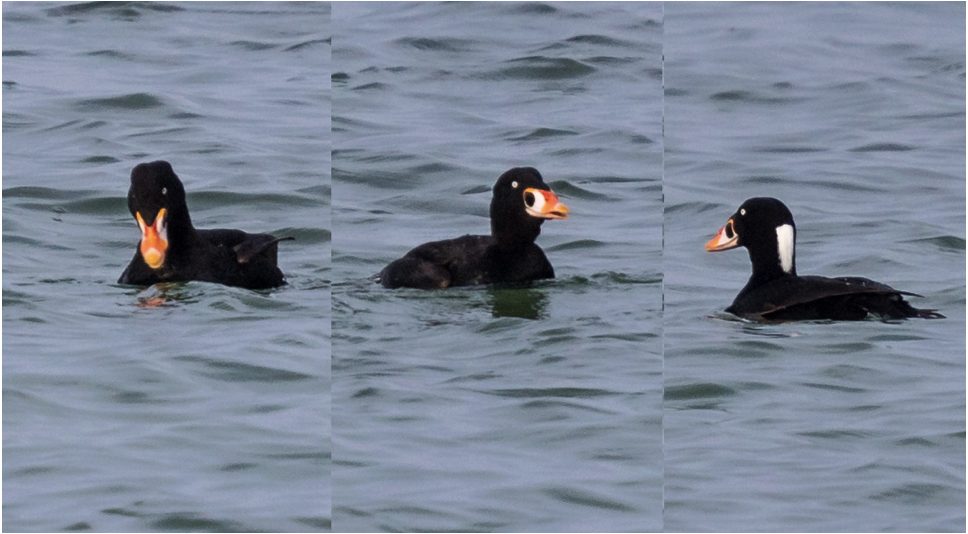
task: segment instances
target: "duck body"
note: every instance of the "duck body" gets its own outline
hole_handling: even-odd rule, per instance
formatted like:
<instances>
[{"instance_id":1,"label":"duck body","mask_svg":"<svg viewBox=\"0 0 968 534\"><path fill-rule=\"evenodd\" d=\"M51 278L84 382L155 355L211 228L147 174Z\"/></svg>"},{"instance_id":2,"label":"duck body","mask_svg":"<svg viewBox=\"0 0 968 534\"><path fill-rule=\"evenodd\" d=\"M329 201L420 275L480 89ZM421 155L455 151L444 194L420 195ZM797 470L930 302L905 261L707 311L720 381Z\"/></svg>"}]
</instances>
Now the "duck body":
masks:
<instances>
[{"instance_id":1,"label":"duck body","mask_svg":"<svg viewBox=\"0 0 968 534\"><path fill-rule=\"evenodd\" d=\"M490 210L492 235L467 235L457 238L426 243L411 250L401 258L390 263L378 275L379 281L387 288L407 287L425 289L439 289L456 286L482 285L500 283L519 283L554 277L554 269L542 250L534 241L540 233L540 226L545 219L565 219L569 211L544 182L538 170L529 167L511 169L502 175L495 184Z\"/></svg>"},{"instance_id":2,"label":"duck body","mask_svg":"<svg viewBox=\"0 0 968 534\"><path fill-rule=\"evenodd\" d=\"M387 288L406 287L433 289L455 286L484 285L496 283L518 283L541 279L554 278L554 270L541 248L534 243L512 248L501 247L492 236L476 235L466 235L458 238L426 243L411 250L403 257L390 264L380 272L381 283ZM515 258L511 262L506 258Z\"/></svg>"},{"instance_id":3,"label":"duck body","mask_svg":"<svg viewBox=\"0 0 968 534\"><path fill-rule=\"evenodd\" d=\"M146 286L161 282L201 281L251 289L266 289L286 284L285 277L277 265L278 242L289 238L280 238L267 234L253 234L231 229L196 230L192 225L185 200L184 188L168 162L157 161L137 165L132 172L128 200L129 209L141 228L142 238L133 258L118 280L119 284Z\"/></svg>"},{"instance_id":4,"label":"duck body","mask_svg":"<svg viewBox=\"0 0 968 534\"><path fill-rule=\"evenodd\" d=\"M744 318L763 321L824 320L862 320L871 315L886 319L923 318L944 318L934 310L913 308L903 297L920 295L895 289L885 284L861 277L846 277L800 276L796 274L795 257L796 228L788 208L779 200L771 198L753 198L746 201L706 245L708 251L719 251L746 246L754 269L750 279L726 311Z\"/></svg>"}]
</instances>

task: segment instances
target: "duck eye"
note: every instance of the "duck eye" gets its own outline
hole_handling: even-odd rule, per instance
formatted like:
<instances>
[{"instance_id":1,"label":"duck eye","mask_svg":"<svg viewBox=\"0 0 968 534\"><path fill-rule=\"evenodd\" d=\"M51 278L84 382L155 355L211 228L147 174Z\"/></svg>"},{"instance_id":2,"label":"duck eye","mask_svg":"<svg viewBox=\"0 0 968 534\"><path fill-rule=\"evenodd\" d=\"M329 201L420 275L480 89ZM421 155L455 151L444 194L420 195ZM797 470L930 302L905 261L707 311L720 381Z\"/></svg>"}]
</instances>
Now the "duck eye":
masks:
<instances>
[{"instance_id":1,"label":"duck eye","mask_svg":"<svg viewBox=\"0 0 968 534\"><path fill-rule=\"evenodd\" d=\"M733 222L729 221L725 226L725 233L727 238L732 239L734 236Z\"/></svg>"},{"instance_id":2,"label":"duck eye","mask_svg":"<svg viewBox=\"0 0 968 534\"><path fill-rule=\"evenodd\" d=\"M161 190L162 195L166 195L167 193L167 188L165 187L163 187L162 192Z\"/></svg>"},{"instance_id":3,"label":"duck eye","mask_svg":"<svg viewBox=\"0 0 968 534\"><path fill-rule=\"evenodd\" d=\"M516 189L517 187L518 189L518 182L516 181L512 181L511 186Z\"/></svg>"},{"instance_id":4,"label":"duck eye","mask_svg":"<svg viewBox=\"0 0 968 534\"><path fill-rule=\"evenodd\" d=\"M740 212L740 214L745 216L746 212L746 210L745 209L741 209Z\"/></svg>"},{"instance_id":5,"label":"duck eye","mask_svg":"<svg viewBox=\"0 0 968 534\"><path fill-rule=\"evenodd\" d=\"M533 207L535 202L535 198L534 194L530 192L526 192L524 196L525 203L528 208Z\"/></svg>"}]
</instances>

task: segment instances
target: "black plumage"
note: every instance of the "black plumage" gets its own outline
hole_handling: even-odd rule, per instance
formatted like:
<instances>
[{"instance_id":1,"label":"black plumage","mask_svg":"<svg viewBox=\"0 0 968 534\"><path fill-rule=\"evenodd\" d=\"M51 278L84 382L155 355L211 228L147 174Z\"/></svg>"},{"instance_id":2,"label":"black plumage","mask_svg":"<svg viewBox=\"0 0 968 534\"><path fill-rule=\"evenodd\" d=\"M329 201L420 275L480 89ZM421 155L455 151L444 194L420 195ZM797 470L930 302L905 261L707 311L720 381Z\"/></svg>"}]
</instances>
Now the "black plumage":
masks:
<instances>
[{"instance_id":1,"label":"black plumage","mask_svg":"<svg viewBox=\"0 0 968 534\"><path fill-rule=\"evenodd\" d=\"M194 228L187 207L184 187L168 162L157 161L137 165L131 172L131 184L128 194L128 207L142 231L142 238L131 262L119 278L118 283L145 286L161 282L205 281L252 289L262 289L275 287L286 284L283 274L277 265L277 250L279 241L293 238L277 238L268 234L250 234L240 230L224 229L198 230Z\"/></svg>"},{"instance_id":2,"label":"black plumage","mask_svg":"<svg viewBox=\"0 0 968 534\"><path fill-rule=\"evenodd\" d=\"M720 251L740 247L747 247L752 265L752 274L747 284L736 297L727 312L749 319L771 321L810 320L860 320L872 315L888 319L919 318L944 318L934 310L917 309L904 300L903 296L921 296L911 293L897 290L885 284L859 277L845 277L797 276L795 261L796 228L790 210L780 201L773 198L751 198L744 202L706 246L706 251Z\"/></svg>"},{"instance_id":3,"label":"black plumage","mask_svg":"<svg viewBox=\"0 0 968 534\"><path fill-rule=\"evenodd\" d=\"M569 211L544 182L539 172L533 168L512 168L500 176L494 187L490 210L491 235L467 235L458 238L426 243L411 250L403 257L387 265L379 274L379 281L387 288L406 287L432 289L459 286L525 282L539 279L554 278L554 270L541 248L535 242L544 219L565 219Z\"/></svg>"}]
</instances>

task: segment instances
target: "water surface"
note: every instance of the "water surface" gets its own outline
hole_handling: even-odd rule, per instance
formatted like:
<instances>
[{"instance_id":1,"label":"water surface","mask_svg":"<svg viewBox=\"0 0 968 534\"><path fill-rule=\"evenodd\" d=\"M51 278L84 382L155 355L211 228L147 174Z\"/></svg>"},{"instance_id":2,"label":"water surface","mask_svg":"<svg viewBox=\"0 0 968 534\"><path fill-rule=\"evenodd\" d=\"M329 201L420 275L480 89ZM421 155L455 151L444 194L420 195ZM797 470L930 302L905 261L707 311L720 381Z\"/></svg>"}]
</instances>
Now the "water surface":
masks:
<instances>
[{"instance_id":1,"label":"water surface","mask_svg":"<svg viewBox=\"0 0 968 534\"><path fill-rule=\"evenodd\" d=\"M329 9L327 4L3 3L3 528L12 531L194 531L315 531L329 529L329 374ZM253 291L197 282L138 288L115 284L138 244L138 229L125 205L129 173L135 163L167 159L184 182L194 224L199 228L226 227L296 237L280 245L279 262L290 284L272 291Z\"/></svg>"}]
</instances>

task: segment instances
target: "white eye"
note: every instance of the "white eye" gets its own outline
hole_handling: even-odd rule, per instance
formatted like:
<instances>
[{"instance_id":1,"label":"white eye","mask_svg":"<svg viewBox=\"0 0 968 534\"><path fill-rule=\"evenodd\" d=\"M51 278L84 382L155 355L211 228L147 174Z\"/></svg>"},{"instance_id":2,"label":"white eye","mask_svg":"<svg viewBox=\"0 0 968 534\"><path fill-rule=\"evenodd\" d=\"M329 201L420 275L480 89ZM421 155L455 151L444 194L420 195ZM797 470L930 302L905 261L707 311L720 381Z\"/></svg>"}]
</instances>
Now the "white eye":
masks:
<instances>
[{"instance_id":1,"label":"white eye","mask_svg":"<svg viewBox=\"0 0 968 534\"><path fill-rule=\"evenodd\" d=\"M512 181L512 188L518 188L518 182L516 181Z\"/></svg>"},{"instance_id":2,"label":"white eye","mask_svg":"<svg viewBox=\"0 0 968 534\"><path fill-rule=\"evenodd\" d=\"M746 214L746 210L745 209L741 209L740 212L741 215L745 215Z\"/></svg>"},{"instance_id":3,"label":"white eye","mask_svg":"<svg viewBox=\"0 0 968 534\"><path fill-rule=\"evenodd\" d=\"M161 192L162 192L162 195L166 195L167 193L167 188L163 188Z\"/></svg>"}]
</instances>

